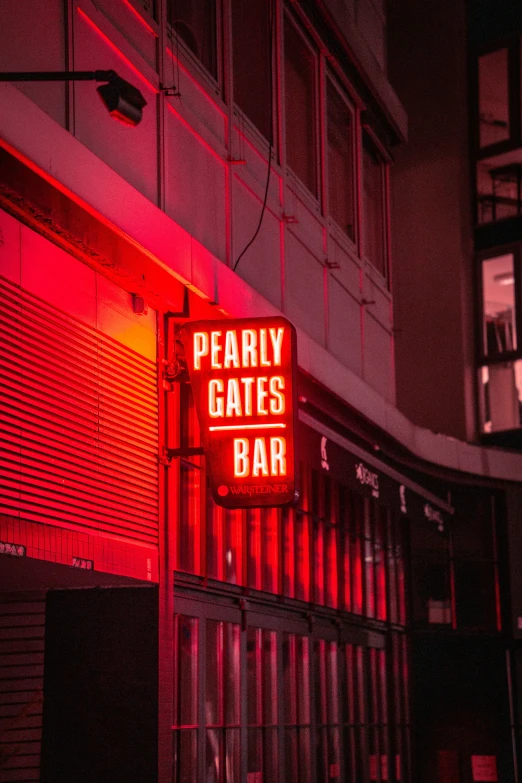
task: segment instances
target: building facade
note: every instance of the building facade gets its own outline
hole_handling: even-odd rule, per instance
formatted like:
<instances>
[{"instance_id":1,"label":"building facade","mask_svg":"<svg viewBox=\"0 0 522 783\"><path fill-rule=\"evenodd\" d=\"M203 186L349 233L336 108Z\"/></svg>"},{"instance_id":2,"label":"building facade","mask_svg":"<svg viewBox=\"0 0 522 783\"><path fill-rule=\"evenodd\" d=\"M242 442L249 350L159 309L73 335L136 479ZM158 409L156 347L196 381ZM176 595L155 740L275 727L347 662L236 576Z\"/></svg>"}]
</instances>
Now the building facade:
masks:
<instances>
[{"instance_id":1,"label":"building facade","mask_svg":"<svg viewBox=\"0 0 522 783\"><path fill-rule=\"evenodd\" d=\"M0 780L241 783L495 780L516 781L519 732L517 699L521 598L516 555L522 506L522 455L480 441L480 435L507 429L483 402L473 391L472 224L460 191L437 212L415 178L427 177L429 196L447 180L447 160L459 159L450 133L434 151L422 133L434 104L420 101L403 64L409 32L398 4L388 20L380 0L249 0L47 0L22 0L0 6L4 44L0 53L0 326L1 332L0 633ZM181 335L187 322L284 314L298 333L299 499L291 508L226 510L212 501ZM141 91L144 119L130 127L112 120L91 83L73 80L13 82L7 72L79 72L111 69ZM435 303L422 342L405 320L421 329L426 305L414 291L420 258L427 272L421 291L441 292L448 269L460 285ZM456 73L454 101L466 86L466 55L458 40L444 78ZM425 16L413 51L420 65L431 59L429 16ZM460 263L452 267L439 238L457 210L462 222L443 239ZM441 39L457 17L438 4ZM504 346L494 363L503 368L518 357ZM456 27L465 39L466 19L463 8ZM437 335L442 335L448 350L437 355ZM426 387L433 361L438 382ZM457 118L466 141L465 114ZM410 223L420 209L423 223Z\"/></svg>"}]
</instances>

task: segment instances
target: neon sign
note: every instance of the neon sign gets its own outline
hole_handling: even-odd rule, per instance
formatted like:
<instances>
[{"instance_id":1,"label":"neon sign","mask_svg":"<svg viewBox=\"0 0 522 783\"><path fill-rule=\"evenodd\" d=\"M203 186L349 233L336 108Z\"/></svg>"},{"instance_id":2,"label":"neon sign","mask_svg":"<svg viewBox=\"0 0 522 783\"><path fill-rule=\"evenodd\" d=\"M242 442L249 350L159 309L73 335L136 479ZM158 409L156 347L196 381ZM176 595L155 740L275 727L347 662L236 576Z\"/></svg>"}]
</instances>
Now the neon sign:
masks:
<instances>
[{"instance_id":1,"label":"neon sign","mask_svg":"<svg viewBox=\"0 0 522 783\"><path fill-rule=\"evenodd\" d=\"M233 508L286 505L296 497L295 454L296 335L294 327L283 317L187 323L183 338L203 445L207 459L211 490L215 501L224 507Z\"/></svg>"}]
</instances>

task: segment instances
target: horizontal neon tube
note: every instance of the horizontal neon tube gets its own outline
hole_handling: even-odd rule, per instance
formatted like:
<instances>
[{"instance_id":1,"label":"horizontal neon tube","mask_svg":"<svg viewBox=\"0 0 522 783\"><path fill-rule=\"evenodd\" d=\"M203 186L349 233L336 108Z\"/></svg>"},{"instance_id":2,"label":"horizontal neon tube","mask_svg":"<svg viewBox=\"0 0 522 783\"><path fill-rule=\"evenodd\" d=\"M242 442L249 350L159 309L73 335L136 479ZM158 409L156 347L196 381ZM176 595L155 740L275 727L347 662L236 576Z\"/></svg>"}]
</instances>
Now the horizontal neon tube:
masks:
<instances>
[{"instance_id":1,"label":"horizontal neon tube","mask_svg":"<svg viewBox=\"0 0 522 783\"><path fill-rule=\"evenodd\" d=\"M241 430L252 429L284 428L286 428L286 424L282 423L269 423L265 424L243 425L233 425L215 426L209 427L209 431Z\"/></svg>"}]
</instances>

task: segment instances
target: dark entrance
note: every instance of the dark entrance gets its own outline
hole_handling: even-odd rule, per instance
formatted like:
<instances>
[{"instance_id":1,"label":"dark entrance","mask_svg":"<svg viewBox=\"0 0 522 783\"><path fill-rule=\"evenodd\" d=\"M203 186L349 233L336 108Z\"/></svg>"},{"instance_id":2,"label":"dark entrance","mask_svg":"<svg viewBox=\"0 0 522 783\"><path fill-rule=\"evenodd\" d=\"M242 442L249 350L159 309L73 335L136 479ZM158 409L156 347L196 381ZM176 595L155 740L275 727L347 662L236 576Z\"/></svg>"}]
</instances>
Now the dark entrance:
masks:
<instances>
[{"instance_id":1,"label":"dark entrance","mask_svg":"<svg viewBox=\"0 0 522 783\"><path fill-rule=\"evenodd\" d=\"M508 686L505 649L499 641L479 637L437 638L433 635L429 637L412 637L411 654L413 720L417 762L416 779L425 783L470 783L474 780L493 780L494 776L478 777L472 773L472 756L477 761L495 758L498 781L513 783L514 777L510 722Z\"/></svg>"},{"instance_id":2,"label":"dark entrance","mask_svg":"<svg viewBox=\"0 0 522 783\"><path fill-rule=\"evenodd\" d=\"M114 783L117 779L129 783L147 783L157 780L158 603L156 588L120 588L53 591L47 593L45 644L43 733L41 783Z\"/></svg>"}]
</instances>

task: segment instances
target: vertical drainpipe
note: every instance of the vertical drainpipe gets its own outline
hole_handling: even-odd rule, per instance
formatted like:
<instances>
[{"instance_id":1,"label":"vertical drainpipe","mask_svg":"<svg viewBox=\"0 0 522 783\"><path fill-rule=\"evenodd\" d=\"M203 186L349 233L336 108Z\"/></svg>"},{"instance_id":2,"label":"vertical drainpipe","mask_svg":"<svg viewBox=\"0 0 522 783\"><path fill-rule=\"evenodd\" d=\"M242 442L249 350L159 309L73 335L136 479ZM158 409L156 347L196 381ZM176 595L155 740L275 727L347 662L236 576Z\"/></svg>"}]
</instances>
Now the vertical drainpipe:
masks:
<instances>
[{"instance_id":1,"label":"vertical drainpipe","mask_svg":"<svg viewBox=\"0 0 522 783\"><path fill-rule=\"evenodd\" d=\"M159 460L158 540L159 544L158 557L159 584L158 599L158 783L172 783L172 736L173 714L173 658L174 654L173 629L174 598L173 593L173 525L169 524L168 514L167 493L168 475L169 467ZM158 313L158 360L158 453L163 455L166 442L166 396L163 385L164 360L166 355L165 334L165 323L163 314Z\"/></svg>"}]
</instances>

